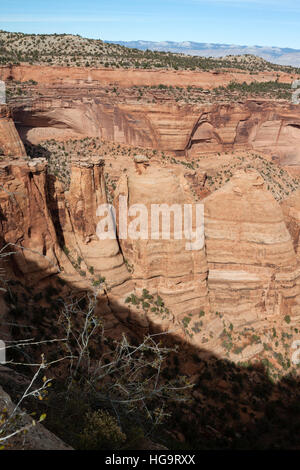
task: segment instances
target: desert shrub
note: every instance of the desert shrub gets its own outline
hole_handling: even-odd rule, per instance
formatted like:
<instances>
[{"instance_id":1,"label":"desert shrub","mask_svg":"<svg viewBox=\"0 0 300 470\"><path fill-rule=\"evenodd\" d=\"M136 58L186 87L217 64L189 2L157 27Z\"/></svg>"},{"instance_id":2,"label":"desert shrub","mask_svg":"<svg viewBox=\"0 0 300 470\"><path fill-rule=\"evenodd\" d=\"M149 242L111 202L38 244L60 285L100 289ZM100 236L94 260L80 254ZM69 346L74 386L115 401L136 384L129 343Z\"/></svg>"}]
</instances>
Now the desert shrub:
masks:
<instances>
[{"instance_id":1,"label":"desert shrub","mask_svg":"<svg viewBox=\"0 0 300 470\"><path fill-rule=\"evenodd\" d=\"M126 440L126 436L122 431L116 419L106 411L102 410L86 413L85 426L80 437L80 448L83 450L118 450Z\"/></svg>"}]
</instances>

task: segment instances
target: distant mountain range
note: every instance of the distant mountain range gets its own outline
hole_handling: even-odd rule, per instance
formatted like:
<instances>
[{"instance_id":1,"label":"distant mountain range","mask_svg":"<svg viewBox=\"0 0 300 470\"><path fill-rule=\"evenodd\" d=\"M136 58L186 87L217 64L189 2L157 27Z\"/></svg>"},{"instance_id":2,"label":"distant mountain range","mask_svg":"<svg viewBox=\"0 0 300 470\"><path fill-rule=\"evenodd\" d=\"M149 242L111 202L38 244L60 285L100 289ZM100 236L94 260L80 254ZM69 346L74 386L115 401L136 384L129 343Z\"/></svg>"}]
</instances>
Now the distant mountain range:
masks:
<instances>
[{"instance_id":1,"label":"distant mountain range","mask_svg":"<svg viewBox=\"0 0 300 470\"><path fill-rule=\"evenodd\" d=\"M243 46L227 44L204 43L192 42L188 41L182 42L162 41L164 42L155 42L139 40L140 41L131 41L127 42L123 41L106 41L104 42L119 44L126 47L144 50L166 51L167 52L180 53L197 56L212 57L221 57L229 55L242 55L249 54L258 56L270 62L282 65L287 65L300 67L300 50L297 49L287 48L256 46Z\"/></svg>"}]
</instances>

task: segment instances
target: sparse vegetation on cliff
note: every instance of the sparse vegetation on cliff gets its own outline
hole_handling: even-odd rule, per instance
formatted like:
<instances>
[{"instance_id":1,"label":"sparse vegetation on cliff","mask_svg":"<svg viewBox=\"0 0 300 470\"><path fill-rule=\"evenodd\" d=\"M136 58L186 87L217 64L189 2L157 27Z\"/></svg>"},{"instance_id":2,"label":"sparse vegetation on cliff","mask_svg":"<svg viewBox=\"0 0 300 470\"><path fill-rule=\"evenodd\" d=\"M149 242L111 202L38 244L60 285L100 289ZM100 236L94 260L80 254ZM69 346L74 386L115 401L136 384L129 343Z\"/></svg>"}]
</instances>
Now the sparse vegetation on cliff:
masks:
<instances>
[{"instance_id":1,"label":"sparse vegetation on cliff","mask_svg":"<svg viewBox=\"0 0 300 470\"><path fill-rule=\"evenodd\" d=\"M161 103L173 101L179 105L188 104L196 105L198 104L224 102L234 102L251 98L259 98L279 100L290 100L292 95L291 83L283 83L276 80L265 82L256 81L249 83L244 82L240 83L233 81L227 85L209 89L205 89L201 87L194 86L182 87L162 84L158 86L133 86L132 88L114 87L119 101L130 100L136 99L138 101L144 103ZM108 92L111 92L111 88L108 88Z\"/></svg>"},{"instance_id":2,"label":"sparse vegetation on cliff","mask_svg":"<svg viewBox=\"0 0 300 470\"><path fill-rule=\"evenodd\" d=\"M101 96L105 101L109 95L117 103L132 103L136 102L137 106L141 104L167 104L173 102L179 106L183 106L187 104L195 106L210 103L235 102L249 99L262 98L268 100L291 100L292 92L291 83L284 83L277 80L264 82L254 81L250 83L233 81L227 85L209 89L205 89L201 87L191 86L184 87L161 84L157 86L141 86L123 87L116 85L101 86L100 83L92 88L88 87L88 95L97 97ZM7 102L13 107L39 99L46 91L44 87L33 80L22 82L14 80L7 80ZM56 91L49 88L47 94L55 92Z\"/></svg>"},{"instance_id":3,"label":"sparse vegetation on cliff","mask_svg":"<svg viewBox=\"0 0 300 470\"><path fill-rule=\"evenodd\" d=\"M187 400L186 395L192 386L183 375L168 380L162 376L167 356L177 350L163 345L163 338L167 334L147 336L139 343L136 336L131 343L124 332L118 341L105 334L104 320L96 310L98 291L68 296L57 286L49 287L45 295L45 301L51 305L51 310L46 315L50 318L56 317L57 329L49 328L44 336L40 327L34 340L28 343L26 329L18 331L19 343L10 354L11 367L16 363L22 365L25 344L27 366L34 370L35 357L41 353L41 348L48 361L44 360L42 369L45 377L37 388L38 392L25 394L23 401L34 413L40 412L40 422L45 419L49 428L75 448L92 450L127 448L135 438L143 439L165 420L169 416L166 412L172 401ZM27 305L26 322L31 322L32 314L28 307L30 303L20 283L8 282L7 303L11 302L12 288L19 289L21 305ZM5 429L4 440L9 442L8 423L12 416L6 416L5 411L0 409L0 438L3 425ZM46 377L50 374L55 376L50 392L44 393L50 382ZM38 398L42 396L46 399L43 403L28 398ZM38 323L42 327L42 319L39 315ZM139 427L140 436L134 432ZM15 293L14 303L19 296ZM80 419L74 421L74 414ZM20 428L20 434L26 428ZM14 318L17 323L21 318Z\"/></svg>"},{"instance_id":4,"label":"sparse vegetation on cliff","mask_svg":"<svg viewBox=\"0 0 300 470\"><path fill-rule=\"evenodd\" d=\"M206 187L212 192L220 188L231 179L231 178L236 171L242 169L248 169L252 168L257 170L264 179L266 187L273 195L276 200L280 201L288 197L289 195L300 187L300 180L291 176L288 172L269 160L258 154L249 152L245 155L241 155L237 152L232 155L229 162L227 161L222 164L222 159L219 160L221 164L207 172Z\"/></svg>"},{"instance_id":5,"label":"sparse vegetation on cliff","mask_svg":"<svg viewBox=\"0 0 300 470\"><path fill-rule=\"evenodd\" d=\"M231 69L246 70L252 73L269 70L273 71L300 72L295 68L273 64L257 57L248 55L240 57L229 56L220 59L145 50L131 49L115 44L109 44L99 40L84 38L78 35L62 34L29 34L0 31L0 65L24 63L38 65L56 65L90 67L123 68L139 68L143 69L160 68L167 68L177 70L218 70Z\"/></svg>"},{"instance_id":6,"label":"sparse vegetation on cliff","mask_svg":"<svg viewBox=\"0 0 300 470\"><path fill-rule=\"evenodd\" d=\"M27 144L26 149L28 154L33 158L44 156L48 160L49 168L49 173L55 175L63 183L65 188L69 188L71 158L74 156L79 158L87 153L100 156L106 164L105 177L108 201L112 203L116 186L121 173L127 171L127 167L133 167L133 159L135 155L145 155L149 160L153 159L163 165L180 166L188 170L201 171L202 167L206 169L205 188L212 192L218 189L228 182L237 170L254 168L259 172L265 181L266 187L273 195L277 201L283 200L300 187L300 179L292 176L287 171L260 154L251 152L244 153L234 152L230 153L219 154L218 161L213 157L205 155L197 158L189 159L184 157L176 158L161 151L132 147L105 141L98 138L84 138L82 139L72 139L62 142L58 142L53 139L45 141L38 146ZM191 185L191 190L197 200L197 194ZM212 161L210 166L204 162Z\"/></svg>"},{"instance_id":7,"label":"sparse vegetation on cliff","mask_svg":"<svg viewBox=\"0 0 300 470\"><path fill-rule=\"evenodd\" d=\"M104 174L106 185L107 197L111 203L115 188L121 172L126 173L127 169L124 163L129 161L133 165L135 155L144 155L148 158L165 158L164 152L137 147L128 146L106 141L99 138L85 137L86 138L71 139L59 142L54 139L43 141L38 145L26 144L26 150L28 155L32 158L45 157L48 162L48 172L56 177L63 183L65 188L68 188L70 183L70 165L73 157L80 159L83 155L98 156L102 158L106 166ZM120 170L120 163L122 163L122 169Z\"/></svg>"}]
</instances>

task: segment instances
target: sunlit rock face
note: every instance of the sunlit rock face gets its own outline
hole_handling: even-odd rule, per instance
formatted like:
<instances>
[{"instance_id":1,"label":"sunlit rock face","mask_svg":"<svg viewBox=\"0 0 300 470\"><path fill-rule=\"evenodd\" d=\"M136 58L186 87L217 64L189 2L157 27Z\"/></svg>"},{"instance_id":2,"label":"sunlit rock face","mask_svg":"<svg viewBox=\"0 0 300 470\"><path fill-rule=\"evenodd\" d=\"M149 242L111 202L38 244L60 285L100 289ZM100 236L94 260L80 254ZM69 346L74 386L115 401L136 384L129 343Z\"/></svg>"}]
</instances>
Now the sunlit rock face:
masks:
<instances>
[{"instance_id":1,"label":"sunlit rock face","mask_svg":"<svg viewBox=\"0 0 300 470\"><path fill-rule=\"evenodd\" d=\"M150 215L152 204L194 205L211 191L205 188L206 169L203 156L221 159L233 151L246 150L256 151L297 174L299 164L300 120L299 107L282 101L253 100L231 103L199 104L177 103L172 97L155 101L133 98L129 87L144 85L145 73L126 71L118 81L119 91L113 94L107 91L118 75L111 71L63 70L36 69L36 75L31 75L34 68L22 68L9 70L13 79L22 81L34 78L46 93L14 101L13 114L22 138L36 145L48 138L59 140L91 136L118 143L168 151L178 158L186 156L185 169L181 170L177 160L155 156L148 161L143 157L117 158L113 170L107 156L95 157L80 154L70 162L70 184L67 190L54 176L48 175L46 162L38 159L29 162L22 159L26 154L7 107L0 107L0 146L3 154L12 157L1 162L1 176L2 241L22 245L13 259L13 270L29 285L60 275L76 289L89 289L101 285L101 312L109 318L111 330L120 328L120 322L148 329L153 324L166 330L174 328L196 344L216 341L224 326L216 311L237 325L252 322L257 325L265 318L299 317L299 217L297 192L282 203L280 208L256 171L243 171L235 174L230 181L202 201L205 207L205 244L198 249L188 251L186 238L173 240L175 233L171 231L171 239L154 238L140 239L123 238L117 216L117 238L101 240L97 235L99 220L98 207L112 199L112 192L106 190L105 178L109 175L117 185L114 204L119 214L119 196L124 196L128 205L143 204ZM144 289L165 305L158 309L134 305L128 300L132 294L140 298ZM148 86L158 86L167 78L163 73L150 73ZM204 73L198 73L196 85L210 88L212 81ZM227 83L233 76L216 75L214 85ZM179 85L180 74L174 73L172 86ZM195 84L195 75L190 74L191 85ZM201 323L202 337L198 336Z\"/></svg>"},{"instance_id":2,"label":"sunlit rock face","mask_svg":"<svg viewBox=\"0 0 300 470\"><path fill-rule=\"evenodd\" d=\"M120 143L175 152L178 156L185 155L192 159L197 158L206 153L245 149L267 152L281 164L295 170L300 161L299 147L300 139L300 119L299 106L271 101L248 100L242 103L193 105L189 104L180 104L170 101L152 104L144 102L134 103L126 93L120 101L103 90L100 98L86 96L88 90L81 86L78 90L78 97L66 89L51 90L54 96L45 98L41 97L30 103L17 106L14 112L22 137L36 144L43 140L53 138L64 139L85 136L97 137ZM61 97L57 98L58 93Z\"/></svg>"},{"instance_id":3,"label":"sunlit rock face","mask_svg":"<svg viewBox=\"0 0 300 470\"><path fill-rule=\"evenodd\" d=\"M267 152L282 165L292 168L300 164L299 144L300 140L300 107L288 104L262 100L249 100L243 103L221 104L209 105L201 112L191 135L186 154L194 158L201 155L205 152L219 152L223 151L245 149Z\"/></svg>"},{"instance_id":4,"label":"sunlit rock face","mask_svg":"<svg viewBox=\"0 0 300 470\"><path fill-rule=\"evenodd\" d=\"M300 269L291 236L285 224L283 213L279 205L265 187L262 177L254 170L237 172L231 180L222 188L203 200L205 207L205 229L206 251L209 270L208 283L211 306L214 311L225 313L233 317L238 321L250 321L262 319L264 316L285 314L300 315Z\"/></svg>"},{"instance_id":5,"label":"sunlit rock face","mask_svg":"<svg viewBox=\"0 0 300 470\"><path fill-rule=\"evenodd\" d=\"M4 104L0 104L0 155L11 156L26 156L26 152L23 144L17 131L13 120L11 116L11 112L8 106Z\"/></svg>"},{"instance_id":6,"label":"sunlit rock face","mask_svg":"<svg viewBox=\"0 0 300 470\"><path fill-rule=\"evenodd\" d=\"M299 258L300 253L299 249L300 241L300 191L296 190L295 192L291 194L288 198L283 200L281 203L282 210L284 215L285 221L293 240L294 248Z\"/></svg>"},{"instance_id":7,"label":"sunlit rock face","mask_svg":"<svg viewBox=\"0 0 300 470\"><path fill-rule=\"evenodd\" d=\"M266 72L254 76L248 73L229 72L216 74L209 72L142 70L110 70L79 67L12 66L0 68L0 76L2 80L16 80L23 82L34 79L37 83L35 96L29 98L15 99L13 103L13 114L22 137L36 145L46 139L63 139L82 136L98 137L120 143L175 152L178 156L186 155L193 159L208 152L218 152L236 149L247 149L268 152L282 164L295 172L300 161L299 147L300 139L300 107L287 102L264 99L247 99L233 103L222 103L222 95L218 103L210 104L208 95L207 103L178 102L173 98L160 95L158 100L145 99L141 95L138 101L134 96L132 87L155 87L159 89L160 85L171 87L201 87L205 90L220 86L226 87L232 81L243 83L274 81L278 78L275 72ZM291 75L280 73L279 82L291 83ZM119 88L117 92L113 92L112 84Z\"/></svg>"},{"instance_id":8,"label":"sunlit rock face","mask_svg":"<svg viewBox=\"0 0 300 470\"><path fill-rule=\"evenodd\" d=\"M194 200L187 181L182 171L152 167L137 163L136 169L121 178L117 189L116 202L118 204L122 195L129 208L136 204L143 204L146 211L146 219L148 224L147 239L120 239L120 243L124 256L132 267L132 276L137 289L145 288L163 298L177 322L181 323L183 318L189 314L193 318L201 312L209 310L209 304L207 286L207 267L204 244L192 250L187 249L189 244L182 231L174 231L175 216L173 212L170 217L170 238L162 239L165 232L160 218L159 233L155 232L157 226L153 225L152 219L155 205L166 204L169 208L174 207L180 208L183 217L184 211L184 205L189 204L195 210ZM140 217L141 212L137 212L135 217L129 217L129 223ZM192 229L195 230L196 216L193 211L193 222ZM151 316L155 319L155 313ZM183 228L183 218L181 222Z\"/></svg>"}]
</instances>

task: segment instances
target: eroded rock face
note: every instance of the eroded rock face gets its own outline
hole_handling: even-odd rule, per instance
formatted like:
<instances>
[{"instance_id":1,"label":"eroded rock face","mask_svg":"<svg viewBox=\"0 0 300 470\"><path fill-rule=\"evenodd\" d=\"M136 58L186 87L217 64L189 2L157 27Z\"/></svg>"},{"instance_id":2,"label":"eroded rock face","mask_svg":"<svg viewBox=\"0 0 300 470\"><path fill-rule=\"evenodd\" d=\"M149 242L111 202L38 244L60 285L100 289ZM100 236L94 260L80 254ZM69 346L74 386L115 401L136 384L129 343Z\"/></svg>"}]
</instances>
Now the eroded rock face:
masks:
<instances>
[{"instance_id":1,"label":"eroded rock face","mask_svg":"<svg viewBox=\"0 0 300 470\"><path fill-rule=\"evenodd\" d=\"M184 203L194 205L194 200L183 171L171 169L147 166L142 163L136 165L136 169L123 176L119 182L115 201L117 206L120 200L118 196L123 196L130 207L136 204L143 204L147 210L148 231L145 235L146 239L132 239L129 232L129 238L119 240L124 256L133 270L132 275L137 291L141 292L143 288L163 298L175 318L166 318L166 322L175 320L181 324L184 317L189 316L194 319L201 311L209 311L209 304L207 286L207 267L204 246L193 251L186 248L187 239L174 239L174 215L170 215L170 240L162 238L163 232L162 225L160 225L158 239L154 239L150 229L151 225L151 215L155 204L167 204L170 208L174 205L178 205L183 214ZM157 314L149 314L152 320L157 323ZM129 216L128 223L132 222L133 218ZM139 225L136 231L142 230ZM137 217L142 212L136 212ZM195 215L193 220L195 229ZM158 320L163 323L162 318ZM120 223L118 229L120 233Z\"/></svg>"},{"instance_id":2,"label":"eroded rock face","mask_svg":"<svg viewBox=\"0 0 300 470\"><path fill-rule=\"evenodd\" d=\"M299 252L300 238L300 191L298 190L291 195L286 199L282 201L281 206L284 216L287 227L291 235L293 242L295 250L299 258L300 250Z\"/></svg>"},{"instance_id":3,"label":"eroded rock face","mask_svg":"<svg viewBox=\"0 0 300 470\"><path fill-rule=\"evenodd\" d=\"M269 326L290 314L294 323L300 320L300 278L299 255L300 213L298 193L285 200L280 207L266 188L260 175L254 171L239 172L223 187L204 199L205 211L205 246L195 251L186 250L186 240L138 240L122 239L118 225L118 239L101 240L97 237L98 207L108 202L102 157L81 157L72 160L70 188L66 191L56 178L48 175L46 162L42 160L5 159L0 165L1 242L17 245L10 265L14 275L26 285L45 285L59 274L75 291L99 289L97 310L105 320L105 329L120 335L126 330L150 332L153 325L166 331L170 330L198 346L204 344L211 350L223 354L221 344L225 321L243 327L250 323L259 331L262 321ZM122 99L108 94L99 86L100 74L70 76L62 85L53 74L47 78L46 69L38 76L42 83L51 83L49 94L15 105L14 114L24 137L35 143L50 137L58 138L92 136L126 144L171 151L179 158L182 154L193 160L205 154L243 149L266 151L280 164L296 172L300 161L300 120L299 107L283 103L252 100L235 104L178 105L173 99L155 103L142 101L138 104L124 91ZM151 204L193 204L204 196L205 166L191 165L183 171L156 157L150 159L137 155L117 162L112 172L114 183L123 174L118 184L115 202L118 208L118 195L124 195L129 207L135 204L144 204L151 215ZM0 147L3 139L6 155L26 155L7 108L3 106L0 117ZM140 298L144 290L162 299L168 309L137 306L127 301L132 294ZM247 347L242 355L245 360L259 353L264 347L260 344ZM133 75L122 76L123 86L130 86ZM18 71L23 74L21 80L31 79L30 69ZM143 74L134 76L134 80L145 79Z\"/></svg>"},{"instance_id":4,"label":"eroded rock face","mask_svg":"<svg viewBox=\"0 0 300 470\"><path fill-rule=\"evenodd\" d=\"M117 69L82 67L75 67L31 65L10 65L10 66L0 66L0 79L5 80L12 79L22 81L26 81L34 79L38 82L49 85L59 83L63 80L67 84L74 84L74 82L99 82L105 85L116 84L125 87L152 85L157 86L161 84L176 86L198 86L207 89L226 85L233 81L240 83L246 82L249 83L253 82L253 76L247 72L241 72L241 70L234 70L225 73L219 72L213 72L181 70L177 71L164 69L160 70L123 69L121 68ZM279 71L265 71L255 76L255 80L259 82L274 81L279 77L279 81L285 83L290 83L293 79L298 77L298 75Z\"/></svg>"},{"instance_id":5,"label":"eroded rock face","mask_svg":"<svg viewBox=\"0 0 300 470\"><path fill-rule=\"evenodd\" d=\"M238 323L258 320L266 316L289 314L294 315L299 315L300 310L300 271L291 236L285 224L283 214L279 205L265 187L262 177L254 170L237 172L231 180L222 188L203 200L205 207L205 229L206 251L209 270L208 282L209 294L212 310L226 314Z\"/></svg>"},{"instance_id":6,"label":"eroded rock face","mask_svg":"<svg viewBox=\"0 0 300 470\"><path fill-rule=\"evenodd\" d=\"M201 113L192 133L187 148L188 156L193 157L199 156L204 152L221 152L234 149L245 149L269 152L284 166L292 166L300 162L299 146L300 138L300 106L265 101L249 100L242 104L224 104L208 106Z\"/></svg>"},{"instance_id":7,"label":"eroded rock face","mask_svg":"<svg viewBox=\"0 0 300 470\"><path fill-rule=\"evenodd\" d=\"M15 117L19 123L18 128L22 137L35 144L43 140L54 138L63 139L80 137L84 136L97 137L110 141L137 146L166 150L172 150L180 152L184 151L194 125L200 113L188 105L181 107L174 103L162 105L152 104L143 104L120 102L107 95L104 90L99 90L97 98L91 97L86 97L87 91L84 87L80 95L74 97L65 90L52 90L53 94L65 93L65 97L57 98L49 98L45 101L41 98L35 102L15 109Z\"/></svg>"},{"instance_id":8,"label":"eroded rock face","mask_svg":"<svg viewBox=\"0 0 300 470\"><path fill-rule=\"evenodd\" d=\"M203 344L218 352L219 338L224 328L223 321L215 312L222 314L224 319L240 326L251 323L257 327L266 319L280 321L288 314L295 323L300 318L300 269L296 251L299 240L297 193L282 204L283 210L266 188L262 177L254 170L237 172L227 184L203 200L205 212L205 246L195 250L187 250L185 238L174 240L173 219L171 215L171 239L161 240L161 225L158 239L152 238L148 231L148 239L122 238L117 210L118 239L99 240L96 229L101 218L97 213L97 207L107 203L103 163L99 156L88 159L72 159L70 190L66 192L56 179L47 175L47 164L42 158L31 161L12 159L1 162L1 242L16 245L16 253L6 267L27 286L51 282L51 276L62 276L69 286L77 291L98 289L98 312L105 319L106 329L120 336L125 327L137 331L170 330L198 346ZM151 218L152 204L195 205L196 186L202 185L199 175L178 167L161 167L158 162L136 158L128 172L121 177L115 195L115 206L118 210L119 196L123 196L129 209L133 204L144 204ZM132 294L141 298L144 290L164 302L165 308L155 308L139 305L127 301Z\"/></svg>"},{"instance_id":9,"label":"eroded rock face","mask_svg":"<svg viewBox=\"0 0 300 470\"><path fill-rule=\"evenodd\" d=\"M210 72L168 71L115 70L55 67L13 66L0 68L0 74L3 81L12 79L23 81L35 79L38 83L39 93L21 100L14 100L13 109L14 118L18 123L18 129L23 138L35 144L47 139L55 138L60 139L84 136L97 137L129 145L147 147L173 152L179 155L188 155L191 159L209 152L221 152L234 149L247 149L267 152L282 165L291 169L292 174L299 173L298 167L300 160L299 148L300 138L300 107L289 103L263 100L248 100L237 103L196 104L178 103L174 99L161 97L159 103L134 98L130 87L150 86L158 87L162 84L184 87L191 86L201 87L207 89L221 85L225 86L233 80L237 82L253 82L254 78L248 74L231 72L216 74ZM260 82L277 79L276 74L267 72L255 77L255 81ZM292 77L280 74L280 82L291 82ZM120 89L117 93L105 87L117 84Z\"/></svg>"},{"instance_id":10,"label":"eroded rock face","mask_svg":"<svg viewBox=\"0 0 300 470\"><path fill-rule=\"evenodd\" d=\"M193 251L186 250L186 240L141 240L122 239L118 225L118 239L99 240L96 233L97 225L101 219L97 214L97 207L108 202L105 189L103 162L97 157L92 159L73 160L72 165L70 189L65 196L56 183L53 190L56 200L57 212L65 245L75 261L80 257L81 261L80 269L92 274L93 279L105 277L105 283L109 290L107 297L110 311L121 320L147 328L149 323L165 327L177 323L181 324L180 333L182 335L182 319L188 315L193 317L203 311L209 311L209 304L207 288L207 268L204 249ZM118 208L119 196L123 195L127 199L128 207L136 203L144 204L151 214L151 204L180 204L182 208L184 204L195 204L186 176L191 176L191 182L198 181L195 175L185 170L172 170L168 168L150 167L148 161L137 159L133 169L119 180L114 207ZM143 289L148 289L151 294L162 297L172 314L158 316L150 310L146 312L125 301L131 294L140 295ZM119 219L117 211L117 223Z\"/></svg>"},{"instance_id":11,"label":"eroded rock face","mask_svg":"<svg viewBox=\"0 0 300 470\"><path fill-rule=\"evenodd\" d=\"M116 238L100 239L97 234L97 225L102 218L96 214L99 206L107 204L107 198L104 177L103 160L99 157L85 159L73 159L71 167L71 179L69 192L64 193L62 186L56 180L51 190L52 213L56 220L56 227L60 227L61 233L60 239L65 248L69 260L72 266L64 270L64 277L74 287L90 290L98 290L98 309L101 316L105 318L105 324L106 330L113 330L116 335L122 331L120 321L128 324L135 324L136 328L148 329L148 322L143 312L137 312L135 308L126 304L125 299L133 292L135 287L125 263L123 255Z\"/></svg>"},{"instance_id":12,"label":"eroded rock face","mask_svg":"<svg viewBox=\"0 0 300 470\"><path fill-rule=\"evenodd\" d=\"M5 105L0 105L0 155L11 156L26 156L26 151L17 131L13 120L11 114L9 107Z\"/></svg>"},{"instance_id":13,"label":"eroded rock face","mask_svg":"<svg viewBox=\"0 0 300 470\"><path fill-rule=\"evenodd\" d=\"M87 161L78 160L72 162L71 180L70 189L66 196L69 214L70 226L63 225L63 229L66 239L74 238L72 245L76 244L88 268L94 268L91 270L105 278L110 287L118 286L131 278L126 267L116 239L99 240L96 233L97 225L100 219L96 214L99 206L107 203L103 170L103 163L101 159L94 158Z\"/></svg>"},{"instance_id":14,"label":"eroded rock face","mask_svg":"<svg viewBox=\"0 0 300 470\"><path fill-rule=\"evenodd\" d=\"M16 252L13 256L13 268L16 274L25 278L27 284L32 284L52 274L60 271L58 259L60 255L60 250L53 222L48 207L46 183L46 162L42 159L37 159L33 162L16 159L18 160L7 160L0 163L0 176L2 188L0 194L1 216L1 245L10 244L9 251Z\"/></svg>"},{"instance_id":15,"label":"eroded rock face","mask_svg":"<svg viewBox=\"0 0 300 470\"><path fill-rule=\"evenodd\" d=\"M191 160L209 152L220 152L243 149L267 152L282 165L295 172L300 161L299 147L300 139L300 107L291 104L268 101L248 100L243 103L194 105L178 103L171 101L158 103L132 102L130 95L120 98L105 93L104 89L89 94L88 88L82 85L74 96L74 88L51 89L53 96L41 97L27 104L21 104L15 107L14 114L18 123L18 129L22 137L36 144L45 139L78 137L83 136L98 137L123 144L158 149L174 153L179 156L187 155Z\"/></svg>"}]
</instances>

